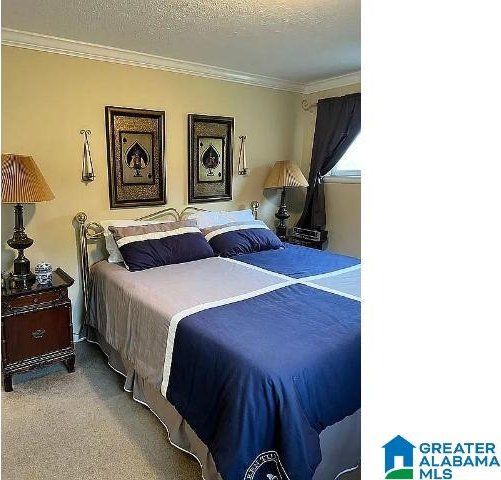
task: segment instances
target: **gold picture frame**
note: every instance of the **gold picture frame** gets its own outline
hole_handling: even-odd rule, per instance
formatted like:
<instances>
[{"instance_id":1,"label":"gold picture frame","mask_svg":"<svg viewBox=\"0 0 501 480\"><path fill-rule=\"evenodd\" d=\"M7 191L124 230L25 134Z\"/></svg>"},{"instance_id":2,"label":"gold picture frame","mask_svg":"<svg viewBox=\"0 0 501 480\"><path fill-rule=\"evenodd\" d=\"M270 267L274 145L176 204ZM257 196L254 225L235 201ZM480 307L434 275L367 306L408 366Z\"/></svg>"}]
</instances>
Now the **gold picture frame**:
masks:
<instances>
[{"instance_id":1,"label":"gold picture frame","mask_svg":"<svg viewBox=\"0 0 501 480\"><path fill-rule=\"evenodd\" d=\"M105 110L108 158L108 171L110 208L130 208L157 205L162 205L166 203L166 187L164 153L165 123L165 112L122 107L106 106Z\"/></svg>"},{"instance_id":2,"label":"gold picture frame","mask_svg":"<svg viewBox=\"0 0 501 480\"><path fill-rule=\"evenodd\" d=\"M234 117L228 117L188 114L188 203L200 203L220 201L230 201L232 197L232 182Z\"/></svg>"}]
</instances>

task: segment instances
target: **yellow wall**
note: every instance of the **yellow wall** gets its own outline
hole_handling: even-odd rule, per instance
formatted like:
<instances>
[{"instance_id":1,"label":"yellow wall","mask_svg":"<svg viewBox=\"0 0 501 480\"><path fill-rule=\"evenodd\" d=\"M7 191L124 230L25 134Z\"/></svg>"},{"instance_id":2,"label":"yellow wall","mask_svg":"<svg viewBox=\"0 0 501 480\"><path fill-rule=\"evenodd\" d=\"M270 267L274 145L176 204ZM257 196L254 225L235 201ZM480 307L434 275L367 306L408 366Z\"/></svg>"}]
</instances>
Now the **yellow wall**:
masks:
<instances>
[{"instance_id":1,"label":"yellow wall","mask_svg":"<svg viewBox=\"0 0 501 480\"><path fill-rule=\"evenodd\" d=\"M247 135L247 156L251 171L248 177L233 176L233 202L205 204L210 209L229 209L247 207L254 198L261 201L260 217L271 223L278 204L276 192L263 194L263 183L270 167L276 160L291 159L297 161L301 158L301 140L298 136L298 108L301 98L298 94L162 71L121 65L9 47L2 47L2 152L29 154L33 156L55 194L55 201L25 207L25 222L29 236L36 242L26 253L33 265L44 260L61 267L77 280L76 285L69 290L74 303L75 324L79 324L80 301L75 231L71 221L77 211L86 211L91 220L110 218L132 218L144 215L154 209L124 209L109 211L104 106L109 105L166 110L167 205L180 208L187 204L187 113L194 113L231 116L235 117L235 140L242 134ZM84 128L92 130L90 141L97 180L87 185L80 181L81 170L82 138L78 131ZM2 205L2 270L11 268L14 252L5 243L12 234L13 206ZM235 142L235 158L239 143Z\"/></svg>"},{"instance_id":2,"label":"yellow wall","mask_svg":"<svg viewBox=\"0 0 501 480\"><path fill-rule=\"evenodd\" d=\"M361 183L356 184L342 183L325 183L326 211L327 223L326 228L329 233L328 249L345 254L360 257L361 217ZM311 111L301 111L300 117L303 128L303 137L301 161L301 167L307 177L310 164L316 117L316 108ZM326 98L345 95L361 91L361 85L358 83L351 85L337 88L311 94L303 97L310 105L316 102L321 98Z\"/></svg>"}]
</instances>

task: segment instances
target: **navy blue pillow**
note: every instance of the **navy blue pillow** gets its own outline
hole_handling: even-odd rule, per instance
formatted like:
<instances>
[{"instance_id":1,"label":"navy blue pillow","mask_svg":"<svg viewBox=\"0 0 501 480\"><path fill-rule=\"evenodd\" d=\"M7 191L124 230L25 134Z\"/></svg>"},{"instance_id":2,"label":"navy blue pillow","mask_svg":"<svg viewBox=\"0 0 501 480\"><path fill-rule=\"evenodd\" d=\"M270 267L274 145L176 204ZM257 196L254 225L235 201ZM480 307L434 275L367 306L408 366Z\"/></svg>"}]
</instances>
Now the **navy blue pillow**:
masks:
<instances>
[{"instance_id":1,"label":"navy blue pillow","mask_svg":"<svg viewBox=\"0 0 501 480\"><path fill-rule=\"evenodd\" d=\"M282 248L283 244L277 236L262 221L256 220L245 222L235 222L203 229L202 231L213 250L217 254L225 257L229 257L241 254L251 253L266 250Z\"/></svg>"},{"instance_id":2,"label":"navy blue pillow","mask_svg":"<svg viewBox=\"0 0 501 480\"><path fill-rule=\"evenodd\" d=\"M111 232L124 259L125 265L130 271L138 271L155 267L192 261L215 256L211 247L193 221L186 221L182 222L171 222L124 227L108 227Z\"/></svg>"}]
</instances>

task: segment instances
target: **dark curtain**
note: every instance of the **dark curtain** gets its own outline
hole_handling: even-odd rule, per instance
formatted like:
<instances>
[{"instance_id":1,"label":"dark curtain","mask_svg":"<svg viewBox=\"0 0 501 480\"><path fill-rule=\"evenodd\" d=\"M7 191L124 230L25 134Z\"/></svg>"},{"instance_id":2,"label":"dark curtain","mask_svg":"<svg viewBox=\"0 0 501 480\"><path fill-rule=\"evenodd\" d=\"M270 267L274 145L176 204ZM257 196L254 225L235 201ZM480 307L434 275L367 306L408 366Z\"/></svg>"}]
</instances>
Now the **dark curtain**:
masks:
<instances>
[{"instance_id":1,"label":"dark curtain","mask_svg":"<svg viewBox=\"0 0 501 480\"><path fill-rule=\"evenodd\" d=\"M326 222L324 188L322 177L328 173L337 163L347 150L360 131L361 125L361 93L357 93L346 96L318 100L317 113L311 163L308 182L309 186L307 191L304 209L297 226L303 228L320 230L325 228Z\"/></svg>"}]
</instances>

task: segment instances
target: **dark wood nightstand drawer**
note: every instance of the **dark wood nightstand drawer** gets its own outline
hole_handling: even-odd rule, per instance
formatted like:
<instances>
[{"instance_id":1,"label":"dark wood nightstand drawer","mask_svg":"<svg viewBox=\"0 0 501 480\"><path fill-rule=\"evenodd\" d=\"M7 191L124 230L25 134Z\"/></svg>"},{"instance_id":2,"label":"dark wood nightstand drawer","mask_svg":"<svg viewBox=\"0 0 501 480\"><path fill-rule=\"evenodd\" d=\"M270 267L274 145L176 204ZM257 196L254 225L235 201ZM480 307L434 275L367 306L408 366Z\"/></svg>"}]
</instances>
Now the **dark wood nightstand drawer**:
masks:
<instances>
[{"instance_id":1,"label":"dark wood nightstand drawer","mask_svg":"<svg viewBox=\"0 0 501 480\"><path fill-rule=\"evenodd\" d=\"M9 299L3 302L4 303L3 308L7 310L12 309L23 308L42 304L55 301L67 299L67 293L66 289L61 289L59 290L55 290L32 294Z\"/></svg>"},{"instance_id":2,"label":"dark wood nightstand drawer","mask_svg":"<svg viewBox=\"0 0 501 480\"><path fill-rule=\"evenodd\" d=\"M15 362L72 346L71 311L71 303L68 303L31 312L21 313L15 316L4 318L4 334L5 362L9 364Z\"/></svg>"}]
</instances>

